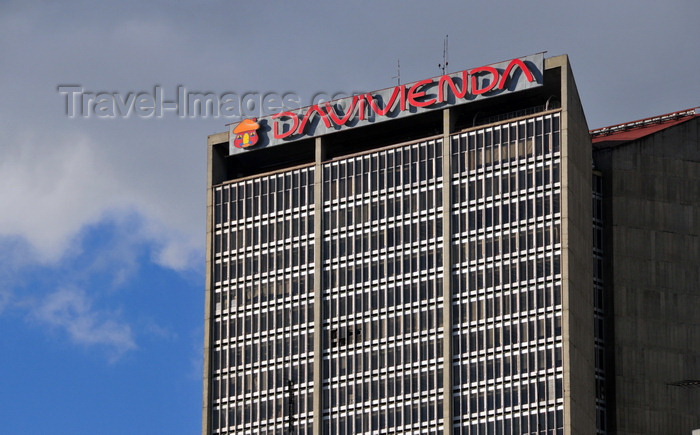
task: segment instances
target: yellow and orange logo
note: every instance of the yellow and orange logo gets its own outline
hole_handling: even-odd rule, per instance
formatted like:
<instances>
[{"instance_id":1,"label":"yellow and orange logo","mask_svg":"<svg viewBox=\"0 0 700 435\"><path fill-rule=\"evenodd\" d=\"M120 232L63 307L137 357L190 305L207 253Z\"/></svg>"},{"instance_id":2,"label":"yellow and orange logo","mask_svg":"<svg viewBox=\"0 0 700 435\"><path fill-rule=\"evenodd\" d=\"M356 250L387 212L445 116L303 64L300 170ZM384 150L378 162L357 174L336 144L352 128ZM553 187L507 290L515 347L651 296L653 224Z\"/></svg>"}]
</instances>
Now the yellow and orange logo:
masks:
<instances>
[{"instance_id":1,"label":"yellow and orange logo","mask_svg":"<svg viewBox=\"0 0 700 435\"><path fill-rule=\"evenodd\" d=\"M251 119L246 119L240 122L232 131L234 138L233 142L235 147L240 148L246 148L254 145L258 143L259 138L257 131L260 127L255 117Z\"/></svg>"}]
</instances>

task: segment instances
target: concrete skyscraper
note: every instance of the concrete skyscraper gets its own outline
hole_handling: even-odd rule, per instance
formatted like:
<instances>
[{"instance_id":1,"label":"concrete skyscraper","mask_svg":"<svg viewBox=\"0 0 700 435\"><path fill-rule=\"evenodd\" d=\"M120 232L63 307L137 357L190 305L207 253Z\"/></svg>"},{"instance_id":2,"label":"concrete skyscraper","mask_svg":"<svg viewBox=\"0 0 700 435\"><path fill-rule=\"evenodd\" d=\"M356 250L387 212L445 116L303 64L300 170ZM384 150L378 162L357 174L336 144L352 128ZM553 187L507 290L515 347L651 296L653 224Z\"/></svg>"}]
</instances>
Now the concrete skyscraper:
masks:
<instances>
[{"instance_id":1,"label":"concrete skyscraper","mask_svg":"<svg viewBox=\"0 0 700 435\"><path fill-rule=\"evenodd\" d=\"M633 328L638 320L616 321L617 291L625 286L616 270L628 268L615 261L621 229L605 222L620 222L612 198L625 194L624 181L606 184L616 178L615 165L628 164L622 147L596 141L595 153L567 56L537 54L243 122L209 138L203 434L357 434L361 433L458 434L603 434L625 425L614 420L627 411L615 403L628 385L614 377L629 360L614 358L618 345L628 351L647 339L617 341L618 327ZM681 257L687 274L698 246L697 201L681 211L697 219L679 232L694 233L695 251ZM697 350L686 355L687 372L678 381L697 379ZM689 283L685 288L685 304L699 299ZM697 333L692 340L672 342L678 348L697 341ZM692 411L684 412L685 424L693 424ZM697 183L686 200L698 199ZM684 169L697 174L697 163Z\"/></svg>"}]
</instances>

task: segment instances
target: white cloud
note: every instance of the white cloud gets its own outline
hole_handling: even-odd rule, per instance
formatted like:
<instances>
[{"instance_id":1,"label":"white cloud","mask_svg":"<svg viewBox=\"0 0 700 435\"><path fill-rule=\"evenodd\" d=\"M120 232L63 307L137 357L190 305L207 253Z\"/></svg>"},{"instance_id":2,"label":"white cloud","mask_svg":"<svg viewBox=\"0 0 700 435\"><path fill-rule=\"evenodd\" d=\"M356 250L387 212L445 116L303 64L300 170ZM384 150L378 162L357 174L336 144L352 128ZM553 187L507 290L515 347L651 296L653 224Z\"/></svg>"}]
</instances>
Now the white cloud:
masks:
<instances>
[{"instance_id":1,"label":"white cloud","mask_svg":"<svg viewBox=\"0 0 700 435\"><path fill-rule=\"evenodd\" d=\"M21 135L11 140L12 148L6 148L0 167L0 208L3 212L0 216L0 236L21 236L35 249L37 258L40 262L57 261L70 247L70 242L83 225L97 221L107 208L117 208L120 202L118 189L107 167L95 161L92 147L87 137L79 135L61 138L55 136L50 144L46 145L47 138L34 135Z\"/></svg>"},{"instance_id":2,"label":"white cloud","mask_svg":"<svg viewBox=\"0 0 700 435\"><path fill-rule=\"evenodd\" d=\"M136 345L130 326L119 319L117 314L94 309L90 300L82 290L63 288L45 296L40 300L36 301L31 311L33 319L44 325L62 330L76 343L89 346L98 345L108 348L115 359L127 351L135 349Z\"/></svg>"},{"instance_id":3,"label":"white cloud","mask_svg":"<svg viewBox=\"0 0 700 435\"><path fill-rule=\"evenodd\" d=\"M125 216L137 216L138 225L116 226L132 243L149 243L153 261L162 266L179 270L200 266L203 246L205 132L192 131L192 123L152 120L130 120L68 119L65 115L65 96L58 93L57 86L63 83L79 83L91 92L108 91L129 92L152 91L152 87L167 78L161 74L174 68L163 68L163 62L178 58L184 36L169 19L158 14L117 14L106 21L104 11L96 19L71 20L69 25L61 25L64 10L48 4L46 8L28 9L18 3L0 6L0 37L0 52L7 65L0 73L0 94L4 95L0 113L0 242L18 245L30 254L24 263L55 264L67 255L82 250L79 234L91 225L107 222L118 222ZM35 33L36 28L50 29L51 39ZM192 64L177 62L187 69ZM95 11L87 9L88 18ZM148 60L135 63L135 58Z\"/></svg>"},{"instance_id":4,"label":"white cloud","mask_svg":"<svg viewBox=\"0 0 700 435\"><path fill-rule=\"evenodd\" d=\"M153 244L155 262L163 266L179 270L191 267L203 244L196 222L204 203L202 192L202 206L194 211L178 193L188 189L168 188L166 178L178 176L147 168L144 162L133 162L135 152L133 145L124 144L124 150L118 150L118 144L104 140L96 143L88 133L72 131L68 133L29 133L22 131L12 134L0 132L0 139L6 144L0 147L0 211L0 238L22 238L32 249L32 259L40 263L54 263L70 252L80 250L78 235L86 226L103 221L118 223L126 216L138 215L138 228L131 224L122 229L131 233L123 235L134 243L148 242ZM143 159L155 165L155 156L160 150L142 150ZM142 167L135 171L131 167L137 164Z\"/></svg>"}]
</instances>

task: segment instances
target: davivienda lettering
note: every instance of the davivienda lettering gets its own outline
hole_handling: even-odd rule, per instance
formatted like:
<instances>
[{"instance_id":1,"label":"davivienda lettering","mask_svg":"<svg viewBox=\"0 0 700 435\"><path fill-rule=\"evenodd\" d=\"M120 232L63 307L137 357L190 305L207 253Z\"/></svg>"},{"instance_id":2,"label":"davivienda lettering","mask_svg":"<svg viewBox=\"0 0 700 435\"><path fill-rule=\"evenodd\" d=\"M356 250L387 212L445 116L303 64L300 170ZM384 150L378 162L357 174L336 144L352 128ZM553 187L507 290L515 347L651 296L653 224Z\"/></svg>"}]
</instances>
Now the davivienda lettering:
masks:
<instances>
[{"instance_id":1,"label":"davivienda lettering","mask_svg":"<svg viewBox=\"0 0 700 435\"><path fill-rule=\"evenodd\" d=\"M488 98L519 91L542 85L542 75L544 60L542 53L461 71L373 92L356 95L346 98L302 108L295 111L286 111L257 119L260 129L257 134L261 137L260 146L272 146L306 138L318 136L350 128L354 128L457 105L466 104L479 99ZM229 129L230 137L235 138L234 130L238 124L232 124ZM231 153L241 152L241 148L231 145Z\"/></svg>"}]
</instances>

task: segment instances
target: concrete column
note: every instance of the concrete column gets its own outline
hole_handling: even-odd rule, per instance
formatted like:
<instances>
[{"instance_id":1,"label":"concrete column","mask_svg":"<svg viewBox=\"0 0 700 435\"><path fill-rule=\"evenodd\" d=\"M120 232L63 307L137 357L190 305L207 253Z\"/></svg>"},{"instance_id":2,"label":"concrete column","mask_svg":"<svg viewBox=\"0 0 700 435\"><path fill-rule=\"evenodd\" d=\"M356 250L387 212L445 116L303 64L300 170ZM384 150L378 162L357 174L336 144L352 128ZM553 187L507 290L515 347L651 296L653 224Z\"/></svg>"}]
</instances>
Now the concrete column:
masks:
<instances>
[{"instance_id":1,"label":"concrete column","mask_svg":"<svg viewBox=\"0 0 700 435\"><path fill-rule=\"evenodd\" d=\"M443 318L443 327L444 331L443 340L443 416L444 420L443 433L448 434L452 433L452 354L452 304L451 281L451 222L450 213L451 163L450 136L453 122L450 118L450 110L446 108L443 112L442 163L443 185L442 197L443 211L442 217L443 239Z\"/></svg>"},{"instance_id":2,"label":"concrete column","mask_svg":"<svg viewBox=\"0 0 700 435\"><path fill-rule=\"evenodd\" d=\"M313 397L313 434L322 435L322 411L323 407L322 396L322 284L322 252L323 232L322 219L323 215L322 180L323 142L321 137L316 137L315 142L314 198L314 325L314 346L313 379L314 384Z\"/></svg>"},{"instance_id":3,"label":"concrete column","mask_svg":"<svg viewBox=\"0 0 700 435\"><path fill-rule=\"evenodd\" d=\"M211 373L211 331L212 315L211 308L212 278L211 274L213 261L212 250L212 243L214 231L213 224L213 189L214 181L223 171L221 162L222 158L213 147L219 141L223 142L223 134L208 136L207 149L207 178L206 211L205 283L204 322L203 382L202 419L202 435L208 435L211 431L211 393L210 389Z\"/></svg>"}]
</instances>

